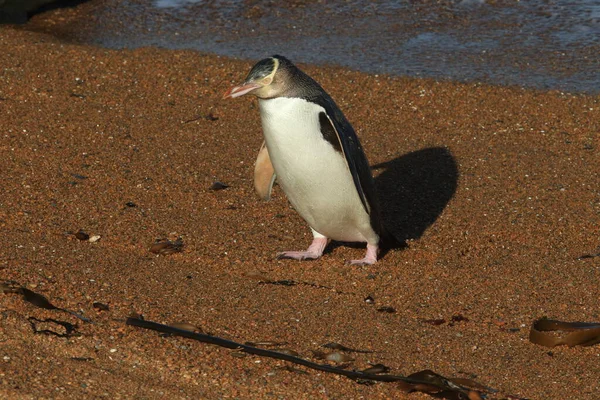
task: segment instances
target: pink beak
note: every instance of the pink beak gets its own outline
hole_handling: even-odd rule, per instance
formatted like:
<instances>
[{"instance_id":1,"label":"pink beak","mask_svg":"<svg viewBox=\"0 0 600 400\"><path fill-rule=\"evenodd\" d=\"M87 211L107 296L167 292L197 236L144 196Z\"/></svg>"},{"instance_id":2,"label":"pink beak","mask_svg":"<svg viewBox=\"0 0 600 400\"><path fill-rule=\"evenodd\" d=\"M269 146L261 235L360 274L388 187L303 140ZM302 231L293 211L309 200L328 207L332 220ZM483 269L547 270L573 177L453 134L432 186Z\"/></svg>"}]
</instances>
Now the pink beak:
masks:
<instances>
[{"instance_id":1,"label":"pink beak","mask_svg":"<svg viewBox=\"0 0 600 400\"><path fill-rule=\"evenodd\" d=\"M261 85L253 82L249 82L241 85L232 87L224 93L222 99L230 98L234 98L242 96L257 88L261 87Z\"/></svg>"}]
</instances>

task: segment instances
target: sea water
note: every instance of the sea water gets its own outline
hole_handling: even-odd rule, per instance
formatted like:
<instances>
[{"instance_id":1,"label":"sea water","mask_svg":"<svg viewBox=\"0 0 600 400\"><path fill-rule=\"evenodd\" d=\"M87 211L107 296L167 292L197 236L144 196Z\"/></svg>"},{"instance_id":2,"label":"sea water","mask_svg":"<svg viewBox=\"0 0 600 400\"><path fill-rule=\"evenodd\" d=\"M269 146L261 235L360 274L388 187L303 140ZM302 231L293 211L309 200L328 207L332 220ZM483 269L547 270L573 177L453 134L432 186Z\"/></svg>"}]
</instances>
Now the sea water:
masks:
<instances>
[{"instance_id":1,"label":"sea water","mask_svg":"<svg viewBox=\"0 0 600 400\"><path fill-rule=\"evenodd\" d=\"M600 93L600 0L548 0L526 1L466 0L415 1L315 0L279 2L252 0L157 0L147 1L123 0L118 11L107 10L98 17L123 19L124 30L108 30L92 39L108 47L135 47L151 45L177 49L187 48L250 60L257 60L273 54L284 55L296 62L320 64L333 64L371 73L414 76L559 90L571 92Z\"/></svg>"}]
</instances>

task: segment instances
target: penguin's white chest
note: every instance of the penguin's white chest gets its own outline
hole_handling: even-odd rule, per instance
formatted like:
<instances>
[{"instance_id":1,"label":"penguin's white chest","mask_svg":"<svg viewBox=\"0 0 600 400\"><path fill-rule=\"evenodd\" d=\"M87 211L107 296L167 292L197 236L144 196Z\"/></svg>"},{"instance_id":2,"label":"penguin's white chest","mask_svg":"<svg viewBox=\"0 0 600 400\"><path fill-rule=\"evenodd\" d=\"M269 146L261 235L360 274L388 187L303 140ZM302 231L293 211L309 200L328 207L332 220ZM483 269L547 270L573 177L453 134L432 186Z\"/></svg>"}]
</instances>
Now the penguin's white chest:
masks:
<instances>
[{"instance_id":1,"label":"penguin's white chest","mask_svg":"<svg viewBox=\"0 0 600 400\"><path fill-rule=\"evenodd\" d=\"M376 235L371 228L369 216L363 206L343 155L332 146L322 135L318 114L325 111L321 106L298 98L276 98L267 100L259 100L261 116L265 140L278 182L293 206L315 231L333 240L371 242Z\"/></svg>"}]
</instances>

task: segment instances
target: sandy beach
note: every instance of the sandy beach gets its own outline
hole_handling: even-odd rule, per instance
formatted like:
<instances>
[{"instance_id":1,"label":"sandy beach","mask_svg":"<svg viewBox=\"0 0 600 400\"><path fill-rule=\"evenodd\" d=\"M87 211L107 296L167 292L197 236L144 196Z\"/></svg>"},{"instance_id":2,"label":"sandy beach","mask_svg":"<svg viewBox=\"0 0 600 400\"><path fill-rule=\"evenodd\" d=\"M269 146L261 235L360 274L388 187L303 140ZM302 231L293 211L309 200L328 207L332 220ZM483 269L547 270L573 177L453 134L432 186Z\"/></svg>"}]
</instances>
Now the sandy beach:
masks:
<instances>
[{"instance_id":1,"label":"sandy beach","mask_svg":"<svg viewBox=\"0 0 600 400\"><path fill-rule=\"evenodd\" d=\"M133 313L163 324L186 322L216 336L239 342L273 341L309 360L328 341L372 352L354 353L348 369L363 369L380 362L400 376L428 369L447 377L469 378L500 391L496 398L561 399L598 399L600 346L547 348L529 342L531 322L542 317L568 321L600 322L600 257L579 258L600 252L600 101L599 97L363 74L335 67L300 65L330 93L356 129L372 165L388 228L409 245L390 252L373 267L347 267L344 261L362 257L364 248L334 244L318 261L302 262L274 259L277 251L304 249L311 241L310 231L276 186L271 202L259 201L252 186L253 163L263 139L256 99L220 100L228 87L244 78L253 63L194 52L158 49L110 50L68 42L49 34L3 25L0 29L0 280L13 282L91 320L86 322L67 312L36 307L17 293L0 294L0 397L15 399L152 398L214 399L429 399L427 393L406 394L396 383L361 384L346 378L268 359L126 325L124 320ZM151 254L152 243L164 238L183 240L183 252L167 255ZM79 230L100 238L94 242L75 237ZM215 181L229 186L223 190L210 190ZM293 280L293 286L267 283Z\"/></svg>"}]
</instances>

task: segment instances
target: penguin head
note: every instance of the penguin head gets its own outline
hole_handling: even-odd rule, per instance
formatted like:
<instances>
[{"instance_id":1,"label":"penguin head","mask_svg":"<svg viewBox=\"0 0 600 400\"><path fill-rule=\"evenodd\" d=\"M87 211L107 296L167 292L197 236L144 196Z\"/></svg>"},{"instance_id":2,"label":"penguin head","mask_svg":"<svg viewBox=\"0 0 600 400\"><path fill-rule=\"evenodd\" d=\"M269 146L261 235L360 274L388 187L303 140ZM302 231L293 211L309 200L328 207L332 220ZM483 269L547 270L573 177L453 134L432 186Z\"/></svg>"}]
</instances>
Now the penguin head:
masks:
<instances>
[{"instance_id":1,"label":"penguin head","mask_svg":"<svg viewBox=\"0 0 600 400\"><path fill-rule=\"evenodd\" d=\"M275 56L264 59L255 64L242 84L232 87L223 95L223 99L228 98L235 98L250 93L260 98L270 98L277 97L284 92L286 88L283 65L291 64L287 59L281 56L275 55Z\"/></svg>"}]
</instances>

